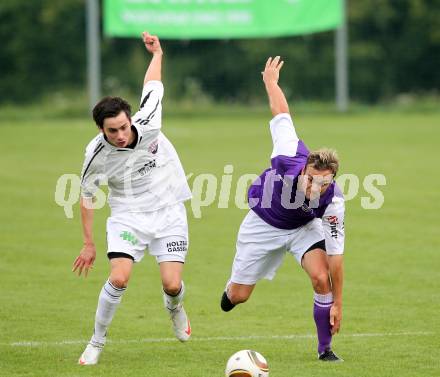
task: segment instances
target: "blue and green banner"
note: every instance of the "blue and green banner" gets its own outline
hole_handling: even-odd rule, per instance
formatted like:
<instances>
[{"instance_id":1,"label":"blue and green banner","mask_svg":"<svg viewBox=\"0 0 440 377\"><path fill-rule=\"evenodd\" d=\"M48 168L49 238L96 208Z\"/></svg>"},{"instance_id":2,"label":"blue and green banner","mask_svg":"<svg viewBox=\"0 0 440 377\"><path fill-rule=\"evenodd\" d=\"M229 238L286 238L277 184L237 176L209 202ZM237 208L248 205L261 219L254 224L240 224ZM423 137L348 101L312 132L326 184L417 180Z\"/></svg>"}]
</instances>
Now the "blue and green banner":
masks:
<instances>
[{"instance_id":1,"label":"blue and green banner","mask_svg":"<svg viewBox=\"0 0 440 377\"><path fill-rule=\"evenodd\" d=\"M342 23L342 0L104 0L104 31L107 36L124 37L139 36L141 32L145 30L158 35L163 39L209 39L256 38L297 35L329 30L337 28Z\"/></svg>"}]
</instances>

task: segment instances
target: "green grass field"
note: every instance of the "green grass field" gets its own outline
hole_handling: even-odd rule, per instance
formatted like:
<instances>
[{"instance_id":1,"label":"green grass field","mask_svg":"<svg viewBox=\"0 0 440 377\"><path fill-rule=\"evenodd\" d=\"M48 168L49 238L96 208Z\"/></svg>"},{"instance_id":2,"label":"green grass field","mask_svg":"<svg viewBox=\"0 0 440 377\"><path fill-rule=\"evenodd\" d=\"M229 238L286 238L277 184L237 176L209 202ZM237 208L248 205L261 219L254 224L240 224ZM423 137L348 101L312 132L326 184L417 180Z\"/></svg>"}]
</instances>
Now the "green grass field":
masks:
<instances>
[{"instance_id":1,"label":"green grass field","mask_svg":"<svg viewBox=\"0 0 440 377\"><path fill-rule=\"evenodd\" d=\"M341 172L357 174L362 182L366 174L379 173L386 175L387 185L380 188L386 198L380 210L366 210L361 207L361 197L370 195L361 187L358 196L346 204L346 270L342 332L334 338L334 350L346 360L340 365L327 365L316 361L315 331L312 316L312 291L305 275L292 258L288 256L273 282L261 281L248 302L227 314L220 311L219 300L230 270L238 227L246 212L233 206L234 189L229 208L217 208L218 200L202 211L202 218L196 220L189 209L191 243L184 276L187 287L186 307L192 321L193 339L186 345L174 340L169 320L163 308L158 270L153 258L148 256L138 265L109 332L109 341L98 366L79 367L77 360L91 334L98 293L108 274L105 239L105 221L109 209L96 211L95 236L98 252L95 268L86 280L71 273L71 265L82 245L78 204L74 210L74 219L67 219L62 208L55 204L54 193L58 176L67 173L79 174L85 145L96 131L88 119L62 120L2 120L0 126L4 150L1 157L0 318L0 376L146 376L221 377L228 357L237 350L249 348L259 351L268 359L271 377L306 377L439 376L440 302L440 245L438 213L440 114L394 113L372 111L346 115L305 113L296 117L296 126L301 138L312 148L331 146L338 150L342 161ZM267 123L270 114L250 111L224 114L165 116L163 130L176 146L187 173L213 173L220 179L225 164L234 165L233 185L242 173L259 173L268 166L271 144Z\"/></svg>"}]
</instances>

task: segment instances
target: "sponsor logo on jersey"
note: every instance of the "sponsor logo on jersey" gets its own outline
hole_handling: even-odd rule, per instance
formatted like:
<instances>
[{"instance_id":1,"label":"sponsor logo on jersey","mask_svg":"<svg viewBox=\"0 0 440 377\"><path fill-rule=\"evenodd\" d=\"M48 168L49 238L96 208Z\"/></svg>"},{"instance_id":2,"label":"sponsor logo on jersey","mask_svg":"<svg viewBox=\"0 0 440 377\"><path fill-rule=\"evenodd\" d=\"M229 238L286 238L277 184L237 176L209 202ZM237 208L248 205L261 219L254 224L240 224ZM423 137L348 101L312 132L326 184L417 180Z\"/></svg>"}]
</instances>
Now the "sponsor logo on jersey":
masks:
<instances>
[{"instance_id":1,"label":"sponsor logo on jersey","mask_svg":"<svg viewBox=\"0 0 440 377\"><path fill-rule=\"evenodd\" d=\"M152 142L148 147L148 152L153 153L151 154L156 154L158 149L158 141L156 140Z\"/></svg>"},{"instance_id":2,"label":"sponsor logo on jersey","mask_svg":"<svg viewBox=\"0 0 440 377\"><path fill-rule=\"evenodd\" d=\"M130 232L126 231L123 231L119 236L125 241L129 242L133 245L135 245L139 242L138 241L134 235Z\"/></svg>"},{"instance_id":3,"label":"sponsor logo on jersey","mask_svg":"<svg viewBox=\"0 0 440 377\"><path fill-rule=\"evenodd\" d=\"M187 250L187 241L171 241L166 244L167 250L169 252L186 252Z\"/></svg>"},{"instance_id":4,"label":"sponsor logo on jersey","mask_svg":"<svg viewBox=\"0 0 440 377\"><path fill-rule=\"evenodd\" d=\"M339 238L338 237L338 234L337 227L339 224L339 220L337 216L327 216L326 219L329 223L330 225L331 237L335 239Z\"/></svg>"},{"instance_id":5,"label":"sponsor logo on jersey","mask_svg":"<svg viewBox=\"0 0 440 377\"><path fill-rule=\"evenodd\" d=\"M138 170L139 175L142 176L146 175L148 173L155 167L156 167L156 160L150 160L152 161L148 161L142 168Z\"/></svg>"}]
</instances>

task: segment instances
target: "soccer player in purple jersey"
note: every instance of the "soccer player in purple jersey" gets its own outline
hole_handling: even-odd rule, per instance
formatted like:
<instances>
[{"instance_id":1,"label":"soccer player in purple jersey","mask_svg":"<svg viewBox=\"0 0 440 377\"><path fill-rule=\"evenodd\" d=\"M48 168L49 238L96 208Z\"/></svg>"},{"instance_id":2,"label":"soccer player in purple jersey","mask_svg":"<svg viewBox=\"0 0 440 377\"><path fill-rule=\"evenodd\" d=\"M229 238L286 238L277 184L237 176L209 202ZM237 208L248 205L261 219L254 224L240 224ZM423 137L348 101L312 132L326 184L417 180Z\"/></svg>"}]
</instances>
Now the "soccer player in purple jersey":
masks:
<instances>
[{"instance_id":1,"label":"soccer player in purple jersey","mask_svg":"<svg viewBox=\"0 0 440 377\"><path fill-rule=\"evenodd\" d=\"M269 58L262 74L273 117L269 124L273 142L273 151L271 157L271 168L267 169L251 186L248 192L248 201L250 210L240 226L232 269L232 273L222 297L221 306L224 311L231 311L236 304L244 303L249 298L257 282L264 278L271 280L279 267L286 251L294 256L310 278L314 292L314 303L313 314L317 329L318 345L318 359L324 361L343 361L331 349L332 336L339 331L342 317L343 265L344 237L344 198L334 180L339 164L335 151L324 148L311 153L297 135L289 111L287 100L278 84L279 74L284 62L278 56L273 59Z\"/></svg>"}]
</instances>

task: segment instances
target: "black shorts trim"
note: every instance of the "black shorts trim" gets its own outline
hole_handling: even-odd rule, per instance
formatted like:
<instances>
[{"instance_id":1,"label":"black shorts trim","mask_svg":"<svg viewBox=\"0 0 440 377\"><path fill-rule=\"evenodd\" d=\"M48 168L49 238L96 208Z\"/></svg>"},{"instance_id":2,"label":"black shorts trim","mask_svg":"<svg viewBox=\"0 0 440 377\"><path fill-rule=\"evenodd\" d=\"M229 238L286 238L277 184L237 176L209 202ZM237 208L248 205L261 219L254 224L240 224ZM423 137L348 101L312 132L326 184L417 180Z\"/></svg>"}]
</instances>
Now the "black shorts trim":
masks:
<instances>
[{"instance_id":1,"label":"black shorts trim","mask_svg":"<svg viewBox=\"0 0 440 377\"><path fill-rule=\"evenodd\" d=\"M306 252L310 251L314 249L321 249L325 251L326 251L325 240L320 240L322 241L319 241L310 246L306 251Z\"/></svg>"},{"instance_id":2,"label":"black shorts trim","mask_svg":"<svg viewBox=\"0 0 440 377\"><path fill-rule=\"evenodd\" d=\"M116 258L123 258L132 259L130 260L134 261L134 258L130 255L126 253L120 252L111 252L106 254L109 260Z\"/></svg>"}]
</instances>

